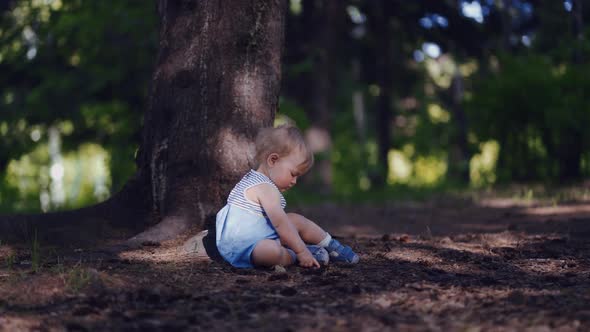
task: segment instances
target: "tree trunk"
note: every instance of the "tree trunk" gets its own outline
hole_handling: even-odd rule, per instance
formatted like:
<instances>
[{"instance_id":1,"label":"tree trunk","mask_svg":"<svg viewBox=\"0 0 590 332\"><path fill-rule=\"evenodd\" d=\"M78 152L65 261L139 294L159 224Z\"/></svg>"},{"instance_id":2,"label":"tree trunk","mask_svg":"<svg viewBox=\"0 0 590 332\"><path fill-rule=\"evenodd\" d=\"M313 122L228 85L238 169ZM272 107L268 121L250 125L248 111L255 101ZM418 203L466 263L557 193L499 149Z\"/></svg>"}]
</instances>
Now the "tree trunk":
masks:
<instances>
[{"instance_id":1,"label":"tree trunk","mask_svg":"<svg viewBox=\"0 0 590 332\"><path fill-rule=\"evenodd\" d=\"M345 7L343 2L337 1L304 1L304 20L310 23L310 27L315 30L311 35L311 46L314 53L314 69L308 84L311 88L310 118L312 127L306 132L306 136L316 156L316 164L310 175L304 178L308 185L313 186L315 190L325 194L330 194L332 186L332 165L331 161L332 139L331 130L333 118L333 112L337 81L337 66L336 61L338 49L337 44L345 19Z\"/></svg>"},{"instance_id":2,"label":"tree trunk","mask_svg":"<svg viewBox=\"0 0 590 332\"><path fill-rule=\"evenodd\" d=\"M368 165L367 161L366 146L367 137L366 118L365 101L362 89L358 88L354 90L352 98L353 113L357 135L359 141L363 172L365 172ZM355 58L352 63L354 83L360 82L360 62Z\"/></svg>"},{"instance_id":3,"label":"tree trunk","mask_svg":"<svg viewBox=\"0 0 590 332\"><path fill-rule=\"evenodd\" d=\"M581 161L583 153L583 136L581 131L576 128L571 128L560 136L560 144L557 153L559 164L559 179L565 181L569 181L578 179L582 177ZM584 61L583 51L584 33L582 5L582 0L574 0L572 3L572 31L575 42L572 60L574 65L582 65Z\"/></svg>"},{"instance_id":4,"label":"tree trunk","mask_svg":"<svg viewBox=\"0 0 590 332\"><path fill-rule=\"evenodd\" d=\"M385 186L388 174L388 154L391 147L393 109L392 105L393 99L393 66L394 56L392 41L392 37L389 26L389 17L387 13L391 13L390 4L386 2L374 3L372 8L374 17L373 33L375 34L377 42L373 51L375 57L377 74L376 78L379 89L379 93L376 103L376 131L379 172L373 183L378 187Z\"/></svg>"},{"instance_id":5,"label":"tree trunk","mask_svg":"<svg viewBox=\"0 0 590 332\"><path fill-rule=\"evenodd\" d=\"M450 89L451 96L450 107L453 117L452 117L455 127L455 131L452 136L452 145L449 154L449 177L463 184L468 184L470 180L469 162L471 158L467 137L468 128L466 115L462 107L462 103L464 92L464 83L463 78L458 68L453 77Z\"/></svg>"},{"instance_id":6,"label":"tree trunk","mask_svg":"<svg viewBox=\"0 0 590 332\"><path fill-rule=\"evenodd\" d=\"M581 64L584 62L583 55L584 30L583 17L583 13L582 0L573 0L572 3L573 32L575 41L574 52L573 60L574 64Z\"/></svg>"},{"instance_id":7,"label":"tree trunk","mask_svg":"<svg viewBox=\"0 0 590 332\"><path fill-rule=\"evenodd\" d=\"M558 151L559 161L559 181L570 181L579 179L582 177L581 166L581 160L583 152L582 144L583 140L581 133L573 129L571 132L567 134L570 138L563 138L560 151Z\"/></svg>"},{"instance_id":8,"label":"tree trunk","mask_svg":"<svg viewBox=\"0 0 590 332\"><path fill-rule=\"evenodd\" d=\"M511 50L512 46L511 42L512 28L512 17L510 12L512 7L512 0L502 0L501 5L500 13L501 17L501 21L502 37L501 42L498 49L508 52Z\"/></svg>"},{"instance_id":9,"label":"tree trunk","mask_svg":"<svg viewBox=\"0 0 590 332\"><path fill-rule=\"evenodd\" d=\"M138 159L139 173L149 179L151 209L162 219L161 224L146 233L140 234L139 239L160 240L172 237L187 230L192 224L202 229L206 221L210 224L231 188L248 169L255 167L253 140L259 128L272 125L278 102L281 72L280 62L282 53L285 3L281 1L191 1L185 2L160 0L159 10L162 21L158 59L153 77L149 105L146 115L143 142Z\"/></svg>"},{"instance_id":10,"label":"tree trunk","mask_svg":"<svg viewBox=\"0 0 590 332\"><path fill-rule=\"evenodd\" d=\"M150 224L159 224L131 239L133 243L170 239L192 228L200 229L213 223L216 212L222 205L230 189L249 168L254 166L253 140L259 128L272 125L278 102L281 74L281 62L286 2L282 0L223 1L219 0L158 0L158 8L161 20L159 50L151 84L151 90L144 119L143 138L136 160L138 169L136 175L120 193L98 206L65 213L65 218L55 217L62 224L84 230L87 226L84 219L101 220L96 223L102 225L106 220L111 227L131 227L141 229ZM47 215L28 216L26 226L18 223L18 217L0 218L0 235L4 230L26 228L21 234L30 234L32 228L42 227L50 233L53 226L43 222Z\"/></svg>"}]
</instances>

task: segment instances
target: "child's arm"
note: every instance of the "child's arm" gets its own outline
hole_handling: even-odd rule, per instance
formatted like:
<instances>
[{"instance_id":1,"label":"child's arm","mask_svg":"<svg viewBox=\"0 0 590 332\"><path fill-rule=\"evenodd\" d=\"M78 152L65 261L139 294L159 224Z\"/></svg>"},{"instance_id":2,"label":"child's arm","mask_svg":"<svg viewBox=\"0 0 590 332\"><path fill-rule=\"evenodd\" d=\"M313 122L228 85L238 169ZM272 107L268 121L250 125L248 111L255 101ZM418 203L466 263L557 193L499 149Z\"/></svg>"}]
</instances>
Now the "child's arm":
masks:
<instances>
[{"instance_id":1,"label":"child's arm","mask_svg":"<svg viewBox=\"0 0 590 332\"><path fill-rule=\"evenodd\" d=\"M256 189L254 192L276 230L282 241L297 254L297 258L301 266L308 267L320 267L319 263L314 259L302 240L293 224L288 220L288 216L281 207L279 192L273 187L270 185L264 184L251 189Z\"/></svg>"}]
</instances>

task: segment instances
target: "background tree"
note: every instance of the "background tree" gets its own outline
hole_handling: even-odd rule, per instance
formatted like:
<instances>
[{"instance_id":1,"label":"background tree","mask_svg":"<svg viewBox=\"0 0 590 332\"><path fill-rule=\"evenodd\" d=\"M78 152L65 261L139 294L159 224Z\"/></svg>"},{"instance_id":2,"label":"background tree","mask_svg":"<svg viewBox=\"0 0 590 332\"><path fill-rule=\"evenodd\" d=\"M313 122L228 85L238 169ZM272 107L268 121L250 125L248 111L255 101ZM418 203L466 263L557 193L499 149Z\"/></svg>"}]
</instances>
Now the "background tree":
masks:
<instances>
[{"instance_id":1,"label":"background tree","mask_svg":"<svg viewBox=\"0 0 590 332\"><path fill-rule=\"evenodd\" d=\"M547 181L580 179L587 170L582 167L588 163L583 151L587 151L590 140L581 127L590 119L587 99L581 92L588 87L588 66L575 61L576 57L586 52L578 34L574 32L580 13L573 10L574 3L568 1L539 4L535 10L516 7L512 10L519 14L512 21L519 22L511 38L514 44L512 52L492 58L496 64L496 72L478 81L473 99L470 103L470 115L473 121L478 124L477 134L484 139L495 138L503 152L499 155L498 168L499 179L503 181L518 180L523 181L540 180Z\"/></svg>"},{"instance_id":2,"label":"background tree","mask_svg":"<svg viewBox=\"0 0 590 332\"><path fill-rule=\"evenodd\" d=\"M348 58L340 53L346 40L347 26L345 2L303 0L299 7L289 11L287 18L286 38L292 46L286 49L285 61L287 69L284 85L283 94L303 107L309 127L300 121L299 125L303 125L308 140L315 153L315 167L311 170L310 174L303 179L308 187L313 187L325 194L330 194L332 183L332 164L331 160L333 124L336 113L338 94L340 88L340 79L343 75L342 69Z\"/></svg>"},{"instance_id":3,"label":"background tree","mask_svg":"<svg viewBox=\"0 0 590 332\"><path fill-rule=\"evenodd\" d=\"M149 104L145 119L143 140L138 157L138 177L150 194L151 209L162 221L157 227L136 239L160 240L170 238L185 231L193 224L203 229L205 220L212 220L234 183L250 168L255 168L253 141L259 128L272 124L278 101L281 73L281 52L283 45L284 3L280 1L233 2L205 1L178 4L161 0L159 10L162 21L158 59L152 82Z\"/></svg>"}]
</instances>

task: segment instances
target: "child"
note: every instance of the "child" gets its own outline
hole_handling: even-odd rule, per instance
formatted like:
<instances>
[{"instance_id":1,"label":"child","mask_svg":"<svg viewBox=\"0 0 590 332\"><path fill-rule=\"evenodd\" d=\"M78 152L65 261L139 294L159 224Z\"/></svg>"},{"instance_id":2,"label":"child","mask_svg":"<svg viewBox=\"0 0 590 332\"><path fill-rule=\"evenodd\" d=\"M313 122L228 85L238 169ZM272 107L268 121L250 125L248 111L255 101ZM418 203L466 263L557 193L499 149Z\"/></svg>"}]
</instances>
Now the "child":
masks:
<instances>
[{"instance_id":1,"label":"child","mask_svg":"<svg viewBox=\"0 0 590 332\"><path fill-rule=\"evenodd\" d=\"M216 222L216 243L222 257L235 267L246 268L257 266L291 265L297 262L304 267L319 267L320 263L327 264L329 260L351 264L355 264L360 260L350 247L341 244L313 222L298 214L284 212L286 201L281 193L295 185L298 177L307 172L313 164L313 155L306 145L300 131L296 127L285 125L274 128L263 128L256 137L256 159L258 166L256 170L250 170L233 189L228 198L227 205L218 212Z\"/></svg>"}]
</instances>

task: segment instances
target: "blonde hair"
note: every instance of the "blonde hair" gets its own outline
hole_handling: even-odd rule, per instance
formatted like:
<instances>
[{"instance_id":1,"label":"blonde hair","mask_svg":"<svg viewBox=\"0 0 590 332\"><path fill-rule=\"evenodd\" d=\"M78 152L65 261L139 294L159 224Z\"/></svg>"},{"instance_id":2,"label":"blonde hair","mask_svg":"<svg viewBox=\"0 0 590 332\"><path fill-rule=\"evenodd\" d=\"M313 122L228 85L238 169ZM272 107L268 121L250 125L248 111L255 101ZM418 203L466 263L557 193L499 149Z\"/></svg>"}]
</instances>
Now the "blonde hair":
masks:
<instances>
[{"instance_id":1,"label":"blonde hair","mask_svg":"<svg viewBox=\"0 0 590 332\"><path fill-rule=\"evenodd\" d=\"M269 155L276 152L280 157L284 157L288 155L296 149L300 149L305 157L305 161L300 165L305 173L308 170L312 167L314 160L313 154L306 144L301 132L297 127L287 124L276 127L270 127L262 128L258 133L255 140L256 152L256 159L258 166L265 162Z\"/></svg>"}]
</instances>

